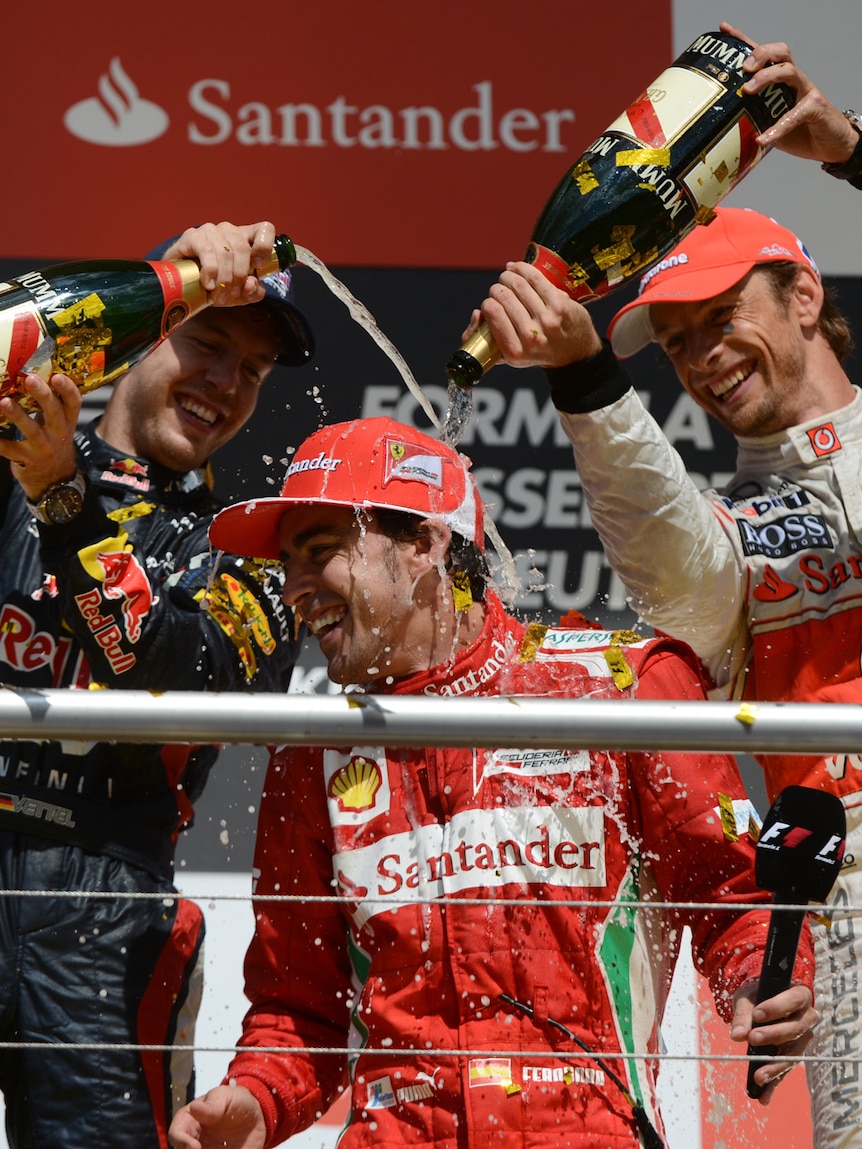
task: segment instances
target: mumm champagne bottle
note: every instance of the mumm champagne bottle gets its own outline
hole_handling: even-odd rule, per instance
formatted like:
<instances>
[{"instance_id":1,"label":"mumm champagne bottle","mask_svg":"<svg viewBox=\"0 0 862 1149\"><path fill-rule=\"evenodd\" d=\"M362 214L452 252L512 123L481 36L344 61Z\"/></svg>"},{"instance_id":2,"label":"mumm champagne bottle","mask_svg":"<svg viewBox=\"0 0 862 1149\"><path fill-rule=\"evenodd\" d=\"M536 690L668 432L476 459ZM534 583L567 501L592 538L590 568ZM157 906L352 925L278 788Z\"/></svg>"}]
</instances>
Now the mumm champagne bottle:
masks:
<instances>
[{"instance_id":1,"label":"mumm champagne bottle","mask_svg":"<svg viewBox=\"0 0 862 1149\"><path fill-rule=\"evenodd\" d=\"M791 89L776 83L753 97L739 90L749 77L741 68L752 48L744 41L720 32L703 33L580 157L558 185L540 215L524 257L573 298L585 304L626 285L635 276L643 274L677 245L696 225L710 223L714 209L766 152L755 143L755 137L791 108L795 96ZM450 383L471 387L501 357L484 323L445 365Z\"/></svg>"},{"instance_id":2,"label":"mumm champagne bottle","mask_svg":"<svg viewBox=\"0 0 862 1149\"><path fill-rule=\"evenodd\" d=\"M28 272L0 285L0 397L13 396L28 410L33 404L21 394L21 376L27 371L35 371L46 379L55 371L71 376L83 394L115 380L145 356L186 319L207 307L211 301L200 283L200 266L191 258L172 261L90 260L64 263ZM295 247L287 236L278 235L269 262L257 272L262 278L296 263Z\"/></svg>"}]
</instances>

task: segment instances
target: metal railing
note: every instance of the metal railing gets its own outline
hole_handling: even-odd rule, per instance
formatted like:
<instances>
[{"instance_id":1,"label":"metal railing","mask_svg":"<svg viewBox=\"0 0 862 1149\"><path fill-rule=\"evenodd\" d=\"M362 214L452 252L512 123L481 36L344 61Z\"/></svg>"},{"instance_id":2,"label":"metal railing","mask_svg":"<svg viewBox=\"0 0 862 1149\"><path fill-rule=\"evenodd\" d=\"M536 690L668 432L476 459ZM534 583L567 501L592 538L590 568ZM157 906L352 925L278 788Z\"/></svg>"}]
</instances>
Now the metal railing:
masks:
<instances>
[{"instance_id":1,"label":"metal railing","mask_svg":"<svg viewBox=\"0 0 862 1149\"><path fill-rule=\"evenodd\" d=\"M862 706L847 704L705 702L515 697L506 696L453 698L379 695L279 695L183 692L39 690L4 687L0 692L0 738L35 740L72 739L129 742L176 742L222 744L348 746L372 739L393 746L505 746L610 750L726 751L747 753L776 752L804 755L862 752Z\"/></svg>"},{"instance_id":2,"label":"metal railing","mask_svg":"<svg viewBox=\"0 0 862 1149\"><path fill-rule=\"evenodd\" d=\"M862 754L862 706L847 704L711 702L547 698L502 696L453 698L379 695L258 694L47 689L39 690L4 687L0 692L0 739L259 745L458 747L578 748L587 750L770 753L805 755ZM744 1054L663 1053L639 1058L697 1062L745 1061ZM232 1054L235 1045L195 1047L198 1053ZM821 1054L819 1060L857 1063L859 1057L845 1054L839 1058ZM236 900L236 895L207 895L208 901ZM139 1049L175 1050L175 1046L134 1046ZM115 1047L80 1044L81 1051ZM862 907L845 907L844 912L860 912ZM436 1052L463 1056L462 1050ZM55 891L77 897L81 892ZM11 1043L13 1049L29 1043Z\"/></svg>"}]
</instances>

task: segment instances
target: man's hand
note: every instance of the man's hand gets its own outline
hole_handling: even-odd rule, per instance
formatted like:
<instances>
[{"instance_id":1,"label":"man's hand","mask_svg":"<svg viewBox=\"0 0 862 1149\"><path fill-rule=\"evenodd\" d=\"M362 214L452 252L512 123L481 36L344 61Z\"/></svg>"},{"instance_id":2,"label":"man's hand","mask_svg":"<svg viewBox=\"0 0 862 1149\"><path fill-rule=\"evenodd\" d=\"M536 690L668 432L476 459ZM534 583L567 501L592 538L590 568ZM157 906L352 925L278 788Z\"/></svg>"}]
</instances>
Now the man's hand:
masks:
<instances>
[{"instance_id":1,"label":"man's hand","mask_svg":"<svg viewBox=\"0 0 862 1149\"><path fill-rule=\"evenodd\" d=\"M208 223L184 231L165 252L162 258L169 260L187 258L195 259L201 266L201 283L215 305L228 306L258 302L264 295L264 289L254 273L266 264L271 255L276 233L274 225L267 221L249 225L235 225L225 221L219 224Z\"/></svg>"},{"instance_id":2,"label":"man's hand","mask_svg":"<svg viewBox=\"0 0 862 1149\"><path fill-rule=\"evenodd\" d=\"M521 261L508 264L479 310L473 312L470 325L461 338L465 342L484 318L506 363L515 367L557 367L591 357L601 349L601 340L586 310L550 281L533 265Z\"/></svg>"},{"instance_id":3,"label":"man's hand","mask_svg":"<svg viewBox=\"0 0 862 1149\"><path fill-rule=\"evenodd\" d=\"M858 143L859 135L840 110L829 101L797 66L787 45L781 42L758 45L742 32L726 22L721 22L721 30L752 44L752 53L743 66L752 75L743 87L743 91L753 94L763 90L773 83L782 83L796 92L795 106L759 136L756 141L762 146L772 146L794 155L824 163L845 163Z\"/></svg>"},{"instance_id":4,"label":"man's hand","mask_svg":"<svg viewBox=\"0 0 862 1149\"><path fill-rule=\"evenodd\" d=\"M174 1149L264 1149L266 1129L261 1108L251 1091L241 1086L223 1085L215 1088L180 1109L172 1121L169 1131L169 1140Z\"/></svg>"},{"instance_id":5,"label":"man's hand","mask_svg":"<svg viewBox=\"0 0 862 1149\"><path fill-rule=\"evenodd\" d=\"M23 489L29 501L35 503L54 484L70 479L76 471L74 436L82 399L80 392L71 378L62 374L53 374L47 383L37 374L29 374L24 378L23 391L36 405L36 413L31 417L15 399L7 397L0 400L0 416L16 427L23 435L23 440L0 439L0 455L10 460L12 473Z\"/></svg>"},{"instance_id":6,"label":"man's hand","mask_svg":"<svg viewBox=\"0 0 862 1149\"><path fill-rule=\"evenodd\" d=\"M746 1043L754 1048L773 1045L777 1047L776 1059L760 1067L753 1076L757 1084L765 1087L758 1103L767 1105L780 1079L793 1068L796 1063L785 1061L780 1057L799 1057L812 1038L811 1030L818 1020L809 988L798 984L756 1005L757 981L752 981L741 987L733 997L734 1012L730 1033L732 1041Z\"/></svg>"}]
</instances>

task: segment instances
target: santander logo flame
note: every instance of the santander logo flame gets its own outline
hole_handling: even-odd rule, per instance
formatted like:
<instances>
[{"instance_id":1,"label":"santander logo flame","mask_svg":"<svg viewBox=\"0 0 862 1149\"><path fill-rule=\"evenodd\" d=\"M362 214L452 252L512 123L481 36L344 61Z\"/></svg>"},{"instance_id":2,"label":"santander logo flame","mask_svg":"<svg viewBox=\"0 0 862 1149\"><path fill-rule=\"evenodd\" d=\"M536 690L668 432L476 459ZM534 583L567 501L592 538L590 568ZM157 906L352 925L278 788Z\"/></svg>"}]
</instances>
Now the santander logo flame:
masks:
<instances>
[{"instance_id":1,"label":"santander logo flame","mask_svg":"<svg viewBox=\"0 0 862 1149\"><path fill-rule=\"evenodd\" d=\"M170 123L167 113L158 105L141 97L135 84L124 70L119 58L111 59L108 76L103 73L98 82L99 97L90 97L70 107L65 114L64 122L68 131L84 141L110 146L132 146L152 141L164 134Z\"/></svg>"}]
</instances>

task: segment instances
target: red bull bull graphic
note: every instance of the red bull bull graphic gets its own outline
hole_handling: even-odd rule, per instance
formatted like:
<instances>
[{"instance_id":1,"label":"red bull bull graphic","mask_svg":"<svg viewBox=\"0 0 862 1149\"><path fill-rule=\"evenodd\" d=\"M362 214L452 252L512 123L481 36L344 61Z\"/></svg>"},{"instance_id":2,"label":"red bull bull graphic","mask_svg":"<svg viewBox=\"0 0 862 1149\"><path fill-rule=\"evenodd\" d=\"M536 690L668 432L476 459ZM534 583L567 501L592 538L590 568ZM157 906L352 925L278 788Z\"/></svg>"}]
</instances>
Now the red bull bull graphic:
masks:
<instances>
[{"instance_id":1,"label":"red bull bull graphic","mask_svg":"<svg viewBox=\"0 0 862 1149\"><path fill-rule=\"evenodd\" d=\"M126 635L131 642L137 642L141 634L142 624L152 605L152 589L143 569L135 556L129 551L100 552L97 557L104 571L103 593L107 598L119 599L122 603L122 611Z\"/></svg>"},{"instance_id":2,"label":"red bull bull graphic","mask_svg":"<svg viewBox=\"0 0 862 1149\"><path fill-rule=\"evenodd\" d=\"M138 659L126 646L140 641L143 623L153 605L153 591L144 569L133 553L125 532L121 532L116 538L105 540L79 552L79 558L84 569L100 585L75 596L75 601L82 616L102 647L114 673L120 675L135 666ZM112 602L120 603L120 614L118 618Z\"/></svg>"}]
</instances>

